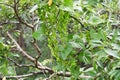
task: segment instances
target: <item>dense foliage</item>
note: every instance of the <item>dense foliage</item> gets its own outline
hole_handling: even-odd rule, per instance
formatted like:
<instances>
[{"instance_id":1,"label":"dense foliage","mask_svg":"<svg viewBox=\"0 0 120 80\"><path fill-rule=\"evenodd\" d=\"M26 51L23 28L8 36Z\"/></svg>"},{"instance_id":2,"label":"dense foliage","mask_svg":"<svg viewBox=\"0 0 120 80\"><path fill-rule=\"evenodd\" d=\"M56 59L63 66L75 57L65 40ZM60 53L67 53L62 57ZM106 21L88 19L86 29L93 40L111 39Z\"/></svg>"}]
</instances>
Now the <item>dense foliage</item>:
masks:
<instances>
[{"instance_id":1,"label":"dense foliage","mask_svg":"<svg viewBox=\"0 0 120 80\"><path fill-rule=\"evenodd\" d=\"M118 0L0 0L0 73L8 79L13 80L13 79L36 80L76 80L120 80L120 18L120 1Z\"/></svg>"}]
</instances>

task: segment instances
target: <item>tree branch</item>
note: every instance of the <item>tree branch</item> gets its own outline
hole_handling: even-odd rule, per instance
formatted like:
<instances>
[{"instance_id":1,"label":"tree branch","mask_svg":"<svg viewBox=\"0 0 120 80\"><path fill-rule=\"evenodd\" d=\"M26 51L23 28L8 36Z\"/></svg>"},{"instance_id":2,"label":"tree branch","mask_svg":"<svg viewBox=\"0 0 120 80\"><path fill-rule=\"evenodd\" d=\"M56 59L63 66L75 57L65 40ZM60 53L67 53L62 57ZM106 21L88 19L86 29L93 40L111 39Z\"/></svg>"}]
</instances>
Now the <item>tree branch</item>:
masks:
<instances>
[{"instance_id":1,"label":"tree branch","mask_svg":"<svg viewBox=\"0 0 120 80\"><path fill-rule=\"evenodd\" d=\"M43 65L39 62L37 62L38 64L37 68L43 71L41 72L36 72L24 75L14 76L6 76L6 78L15 78L13 79L17 78L28 77L34 75L43 73L41 74L45 73L46 74L51 74L56 73L54 71L47 67L41 66ZM29 55L28 54L28 53L23 50L19 45L13 38L10 34L11 33L7 32L8 37L14 42L17 48L21 53L21 54L27 58L29 58L27 59L33 62L35 62L35 59ZM71 75L71 73L69 72L65 72L59 71L61 72L57 72L56 75L61 76L70 77ZM90 78L92 77L86 76L79 76L82 78ZM47 70L47 71L46 72L46 70Z\"/></svg>"},{"instance_id":2,"label":"tree branch","mask_svg":"<svg viewBox=\"0 0 120 80\"><path fill-rule=\"evenodd\" d=\"M19 22L20 22L31 28L33 32L35 32L34 27L33 21L32 23L33 25L30 24L22 20L23 19L19 16L18 11L17 5L19 3L15 1L17 0L14 0L14 11L16 15L17 19L18 17ZM38 45L37 44L36 38L35 40L34 38L33 45L34 47L38 53L38 54L35 59L36 61L35 63L37 67L38 64L39 63L37 63L39 58L41 55L41 51Z\"/></svg>"},{"instance_id":3,"label":"tree branch","mask_svg":"<svg viewBox=\"0 0 120 80\"><path fill-rule=\"evenodd\" d=\"M84 26L80 20L73 16L69 16L75 20L84 28Z\"/></svg>"},{"instance_id":4,"label":"tree branch","mask_svg":"<svg viewBox=\"0 0 120 80\"><path fill-rule=\"evenodd\" d=\"M18 24L20 22L14 21L5 21L3 22L4 21L0 22L0 25L12 24Z\"/></svg>"},{"instance_id":5,"label":"tree branch","mask_svg":"<svg viewBox=\"0 0 120 80\"><path fill-rule=\"evenodd\" d=\"M17 48L20 53L25 57L32 62L36 64L36 59L29 55L28 54L27 52L22 49L16 41L11 35L9 32L7 32L7 36L13 41ZM55 72L51 69L42 65L38 60L37 63L37 67L35 67L41 70L46 70L50 72L50 73L54 73Z\"/></svg>"},{"instance_id":6,"label":"tree branch","mask_svg":"<svg viewBox=\"0 0 120 80\"><path fill-rule=\"evenodd\" d=\"M11 76L6 76L7 79L16 79L28 77L35 75L34 76L39 74L43 74L43 72L39 71L41 72L35 72L23 75Z\"/></svg>"},{"instance_id":7,"label":"tree branch","mask_svg":"<svg viewBox=\"0 0 120 80\"><path fill-rule=\"evenodd\" d=\"M23 75L11 76L4 76L8 79L18 79L28 77L37 75L41 74L45 74L43 73L48 74L50 74L48 72L44 72L40 71L41 72L34 72L27 74ZM72 75L68 72L64 73L62 72L57 73L55 74L59 76L69 77ZM86 79L90 78L93 79L93 77L89 76L80 75L79 78L84 78L82 79L88 78ZM46 80L49 80L51 78L46 78ZM52 73L51 76L53 75ZM66 75L63 75L64 74Z\"/></svg>"},{"instance_id":8,"label":"tree branch","mask_svg":"<svg viewBox=\"0 0 120 80\"><path fill-rule=\"evenodd\" d=\"M13 7L15 14L19 21L20 22L32 29L33 27L34 26L30 24L25 21L20 17L18 13L18 9L17 6L18 2L15 1L17 0L14 0L14 7Z\"/></svg>"},{"instance_id":9,"label":"tree branch","mask_svg":"<svg viewBox=\"0 0 120 80\"><path fill-rule=\"evenodd\" d=\"M16 66L21 67L36 67L34 65L30 65L24 64L19 64L13 60L9 58L7 59L9 60L15 64Z\"/></svg>"},{"instance_id":10,"label":"tree branch","mask_svg":"<svg viewBox=\"0 0 120 80\"><path fill-rule=\"evenodd\" d=\"M16 41L14 38L13 40L13 38L9 32L7 32L8 37L14 42L19 52L29 60L33 62L35 62L35 59L29 55L28 54L28 53L23 50ZM39 66L43 67L42 64L38 62Z\"/></svg>"}]
</instances>

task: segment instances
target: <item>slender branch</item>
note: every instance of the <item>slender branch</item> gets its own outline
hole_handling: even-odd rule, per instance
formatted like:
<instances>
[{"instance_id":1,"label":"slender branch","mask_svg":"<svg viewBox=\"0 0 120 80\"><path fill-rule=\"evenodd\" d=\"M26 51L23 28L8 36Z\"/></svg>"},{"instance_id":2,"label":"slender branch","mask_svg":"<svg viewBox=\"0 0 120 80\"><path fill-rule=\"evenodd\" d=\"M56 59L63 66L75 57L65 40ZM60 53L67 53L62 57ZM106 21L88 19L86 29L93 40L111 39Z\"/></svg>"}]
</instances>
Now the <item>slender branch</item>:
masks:
<instances>
[{"instance_id":1,"label":"slender branch","mask_svg":"<svg viewBox=\"0 0 120 80\"><path fill-rule=\"evenodd\" d=\"M29 60L33 62L35 62L35 59L29 55L28 54L27 52L22 49L16 41L14 38L13 40L13 38L9 32L7 32L8 37L14 42L18 50L19 51L20 51L23 56L24 56ZM39 66L43 67L42 64L38 62Z\"/></svg>"},{"instance_id":2,"label":"slender branch","mask_svg":"<svg viewBox=\"0 0 120 80\"><path fill-rule=\"evenodd\" d=\"M34 63L36 63L36 59L29 55L28 54L27 52L22 49L16 41L11 35L8 31L7 33L7 36L13 41L17 48L19 52L29 60ZM53 73L55 72L51 69L47 67L42 65L38 60L37 63L37 68L41 70L46 70L51 73Z\"/></svg>"},{"instance_id":3,"label":"slender branch","mask_svg":"<svg viewBox=\"0 0 120 80\"><path fill-rule=\"evenodd\" d=\"M35 59L36 59L35 65L38 66L38 64L37 63L41 55L42 54L40 49L38 45L37 46L37 41L34 37L32 43L32 44L35 50L36 50L38 54ZM35 31L35 28L32 28L32 33L36 32Z\"/></svg>"},{"instance_id":4,"label":"slender branch","mask_svg":"<svg viewBox=\"0 0 120 80\"><path fill-rule=\"evenodd\" d=\"M23 19L19 16L18 11L17 4L20 3L15 1L17 0L14 0L14 11L16 15L17 19L18 17L19 22L20 22L31 28L34 33L34 24L32 22L33 25L30 24L22 20ZM40 49L36 43L36 40L34 38L34 44L33 42L34 46L34 47L38 53L37 58L36 56L35 63L37 67L38 65L38 60L41 54L41 50ZM32 60L32 59L31 58L31 60Z\"/></svg>"},{"instance_id":5,"label":"slender branch","mask_svg":"<svg viewBox=\"0 0 120 80\"><path fill-rule=\"evenodd\" d=\"M23 75L11 76L6 76L7 79L16 79L28 77L35 75L34 76L39 74L43 74L43 72L39 71L41 72L35 72Z\"/></svg>"},{"instance_id":6,"label":"slender branch","mask_svg":"<svg viewBox=\"0 0 120 80\"><path fill-rule=\"evenodd\" d=\"M69 16L78 22L83 28L84 26L80 20L73 16Z\"/></svg>"},{"instance_id":7,"label":"slender branch","mask_svg":"<svg viewBox=\"0 0 120 80\"><path fill-rule=\"evenodd\" d=\"M54 71L47 67L42 66L42 65L38 60L40 56L41 52L39 48L36 43L36 40L34 39L35 48L39 54L38 54L37 58L33 58L32 56L28 55L28 53L22 49L16 41L14 38L13 40L13 38L9 33L8 31L7 33L8 37L14 42L17 47L17 50L18 48L19 52L21 52L21 54L27 58L29 60L34 63L35 63L37 68L43 70L47 70L51 73L55 72ZM34 32L34 28L33 25L30 24L26 22L19 16L18 11L18 6L17 6L19 2L18 2L15 0L14 1L14 8L13 8L17 18L18 18L19 22L20 22L24 24L28 27L32 29L33 33Z\"/></svg>"},{"instance_id":8,"label":"slender branch","mask_svg":"<svg viewBox=\"0 0 120 80\"><path fill-rule=\"evenodd\" d=\"M38 53L38 57L36 58L40 57L41 53L41 51L38 45L37 46L37 42L35 42L33 43L34 47Z\"/></svg>"},{"instance_id":9,"label":"slender branch","mask_svg":"<svg viewBox=\"0 0 120 80\"><path fill-rule=\"evenodd\" d=\"M52 79L52 76L53 78L56 74L57 73L53 73L53 74L49 76L48 80Z\"/></svg>"},{"instance_id":10,"label":"slender branch","mask_svg":"<svg viewBox=\"0 0 120 80\"><path fill-rule=\"evenodd\" d=\"M0 25L12 24L18 24L20 22L14 21L3 21L5 22L0 22Z\"/></svg>"},{"instance_id":11,"label":"slender branch","mask_svg":"<svg viewBox=\"0 0 120 80\"><path fill-rule=\"evenodd\" d=\"M36 50L38 54L35 59L36 59L36 66L39 64L37 64L39 57L40 59L41 53L41 51L38 45L37 44L36 40L34 38L34 41L33 45Z\"/></svg>"},{"instance_id":12,"label":"slender branch","mask_svg":"<svg viewBox=\"0 0 120 80\"><path fill-rule=\"evenodd\" d=\"M27 74L23 75L11 76L4 76L8 79L16 79L28 77L37 75L45 73L46 74L50 74L48 72L44 72L40 71L41 72L34 72ZM60 73L56 73L56 75L61 76L70 77L71 76L69 72L64 73L62 72L58 72ZM88 78L86 79L90 78L93 79L93 77L89 76L80 75L79 78L84 78L82 79ZM46 80L49 80L54 74L55 76L54 72L53 75L52 73L50 78L46 78ZM63 75L64 74L66 75Z\"/></svg>"},{"instance_id":13,"label":"slender branch","mask_svg":"<svg viewBox=\"0 0 120 80\"><path fill-rule=\"evenodd\" d=\"M16 66L21 67L36 67L34 65L30 65L24 64L19 64L13 60L9 58L7 59L9 60L15 64Z\"/></svg>"},{"instance_id":14,"label":"slender branch","mask_svg":"<svg viewBox=\"0 0 120 80\"><path fill-rule=\"evenodd\" d=\"M17 4L20 3L15 1L17 0L14 0L14 8L13 8L17 18L18 18L19 22L20 22L24 24L30 28L33 28L33 25L30 24L25 21L19 16L18 11Z\"/></svg>"},{"instance_id":15,"label":"slender branch","mask_svg":"<svg viewBox=\"0 0 120 80\"><path fill-rule=\"evenodd\" d=\"M17 0L14 0L14 10L17 17L19 21L20 22L31 28L34 33L34 26L33 28L34 24L32 22L33 25L26 23L28 22L23 21L21 17L20 17L18 13L18 9L17 6L18 2L15 1ZM38 61L38 60L41 54L41 50L40 49L36 43L36 40L34 38L34 44L33 42L34 46L34 47L38 53L37 57L36 58L36 66Z\"/></svg>"}]
</instances>

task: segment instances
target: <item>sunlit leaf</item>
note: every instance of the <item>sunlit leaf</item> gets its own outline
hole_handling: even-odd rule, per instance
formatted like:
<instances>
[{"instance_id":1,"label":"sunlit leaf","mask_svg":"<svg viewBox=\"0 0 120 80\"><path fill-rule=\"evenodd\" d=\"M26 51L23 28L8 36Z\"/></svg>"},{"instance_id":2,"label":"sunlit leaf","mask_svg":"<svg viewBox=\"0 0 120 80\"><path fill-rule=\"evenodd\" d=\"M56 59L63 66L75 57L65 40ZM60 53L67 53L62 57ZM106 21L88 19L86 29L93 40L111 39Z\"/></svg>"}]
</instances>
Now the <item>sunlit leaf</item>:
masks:
<instances>
[{"instance_id":1,"label":"sunlit leaf","mask_svg":"<svg viewBox=\"0 0 120 80\"><path fill-rule=\"evenodd\" d=\"M49 0L48 3L49 6L53 5L52 4L52 0Z\"/></svg>"},{"instance_id":2,"label":"sunlit leaf","mask_svg":"<svg viewBox=\"0 0 120 80\"><path fill-rule=\"evenodd\" d=\"M101 23L105 23L103 22L105 21L100 18L96 16L90 16L92 17L88 20L88 24L89 23L92 25L97 25Z\"/></svg>"},{"instance_id":3,"label":"sunlit leaf","mask_svg":"<svg viewBox=\"0 0 120 80\"><path fill-rule=\"evenodd\" d=\"M73 5L73 0L63 0L63 5L61 5L60 9L70 12L74 12Z\"/></svg>"},{"instance_id":4,"label":"sunlit leaf","mask_svg":"<svg viewBox=\"0 0 120 80\"><path fill-rule=\"evenodd\" d=\"M68 42L75 48L81 48L81 47L78 43L72 42Z\"/></svg>"},{"instance_id":5,"label":"sunlit leaf","mask_svg":"<svg viewBox=\"0 0 120 80\"><path fill-rule=\"evenodd\" d=\"M120 59L120 56L118 55L118 51L114 51L110 49L105 49L105 52L109 55L114 57Z\"/></svg>"},{"instance_id":6,"label":"sunlit leaf","mask_svg":"<svg viewBox=\"0 0 120 80\"><path fill-rule=\"evenodd\" d=\"M111 46L114 48L112 49L120 50L120 46L117 44L111 43Z\"/></svg>"},{"instance_id":7,"label":"sunlit leaf","mask_svg":"<svg viewBox=\"0 0 120 80\"><path fill-rule=\"evenodd\" d=\"M35 11L38 7L36 4L35 7L34 5L30 11L30 13Z\"/></svg>"},{"instance_id":8,"label":"sunlit leaf","mask_svg":"<svg viewBox=\"0 0 120 80\"><path fill-rule=\"evenodd\" d=\"M73 7L75 11L76 10L83 12L81 11L83 11L81 6L80 5L80 1L74 1Z\"/></svg>"}]
</instances>

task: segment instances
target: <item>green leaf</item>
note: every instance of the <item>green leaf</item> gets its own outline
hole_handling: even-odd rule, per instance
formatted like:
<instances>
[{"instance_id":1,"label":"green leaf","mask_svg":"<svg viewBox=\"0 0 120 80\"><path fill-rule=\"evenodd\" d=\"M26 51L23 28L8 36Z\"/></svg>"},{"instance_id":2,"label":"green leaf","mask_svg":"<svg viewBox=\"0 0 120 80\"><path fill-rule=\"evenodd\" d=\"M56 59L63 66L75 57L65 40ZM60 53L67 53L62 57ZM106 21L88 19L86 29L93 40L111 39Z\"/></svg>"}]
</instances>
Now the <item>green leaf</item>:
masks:
<instances>
[{"instance_id":1,"label":"green leaf","mask_svg":"<svg viewBox=\"0 0 120 80\"><path fill-rule=\"evenodd\" d=\"M30 10L30 14L31 13L38 9L38 6L36 5L34 5L32 9Z\"/></svg>"},{"instance_id":2,"label":"green leaf","mask_svg":"<svg viewBox=\"0 0 120 80\"><path fill-rule=\"evenodd\" d=\"M38 40L43 40L44 38L44 28L42 27L41 26L38 30L33 33L33 37Z\"/></svg>"},{"instance_id":3,"label":"green leaf","mask_svg":"<svg viewBox=\"0 0 120 80\"><path fill-rule=\"evenodd\" d=\"M0 50L3 50L5 48L4 44L0 42Z\"/></svg>"},{"instance_id":4,"label":"green leaf","mask_svg":"<svg viewBox=\"0 0 120 80\"><path fill-rule=\"evenodd\" d=\"M100 18L96 16L92 16L88 21L88 23L92 24L90 25L95 25L95 26L99 24L104 22L105 21Z\"/></svg>"},{"instance_id":5,"label":"green leaf","mask_svg":"<svg viewBox=\"0 0 120 80\"><path fill-rule=\"evenodd\" d=\"M80 1L74 1L73 7L75 11L76 10L77 10L81 12L83 11L81 6L79 5L81 4Z\"/></svg>"},{"instance_id":6,"label":"green leaf","mask_svg":"<svg viewBox=\"0 0 120 80\"><path fill-rule=\"evenodd\" d=\"M73 7L73 0L63 0L63 5L61 5L60 9L70 12L74 12Z\"/></svg>"},{"instance_id":7,"label":"green leaf","mask_svg":"<svg viewBox=\"0 0 120 80\"><path fill-rule=\"evenodd\" d=\"M13 76L15 76L16 75L15 66L9 66L8 69L8 73L6 74Z\"/></svg>"},{"instance_id":8,"label":"green leaf","mask_svg":"<svg viewBox=\"0 0 120 80\"><path fill-rule=\"evenodd\" d=\"M15 34L16 37L19 37L21 32L20 30L16 30L14 34Z\"/></svg>"},{"instance_id":9,"label":"green leaf","mask_svg":"<svg viewBox=\"0 0 120 80\"><path fill-rule=\"evenodd\" d=\"M88 5L93 5L93 6L97 4L98 0L93 1L95 0L86 0L88 1Z\"/></svg>"},{"instance_id":10,"label":"green leaf","mask_svg":"<svg viewBox=\"0 0 120 80\"><path fill-rule=\"evenodd\" d=\"M96 52L93 56L96 56L97 58L97 60L102 60L100 59L104 60L102 59L107 58L107 53L106 55L104 50L100 50Z\"/></svg>"},{"instance_id":11,"label":"green leaf","mask_svg":"<svg viewBox=\"0 0 120 80\"><path fill-rule=\"evenodd\" d=\"M64 6L66 6L69 7L67 6L72 7L73 5L73 0L63 0L64 2L63 1Z\"/></svg>"},{"instance_id":12,"label":"green leaf","mask_svg":"<svg viewBox=\"0 0 120 80\"><path fill-rule=\"evenodd\" d=\"M0 65L1 65L5 64L6 60L5 57L0 57Z\"/></svg>"},{"instance_id":13,"label":"green leaf","mask_svg":"<svg viewBox=\"0 0 120 80\"><path fill-rule=\"evenodd\" d=\"M0 43L2 43L5 38L4 37L0 37Z\"/></svg>"},{"instance_id":14,"label":"green leaf","mask_svg":"<svg viewBox=\"0 0 120 80\"><path fill-rule=\"evenodd\" d=\"M97 30L91 29L90 32L90 37L93 39L98 40L102 39L102 35L99 33L95 31Z\"/></svg>"},{"instance_id":15,"label":"green leaf","mask_svg":"<svg viewBox=\"0 0 120 80\"><path fill-rule=\"evenodd\" d=\"M67 56L70 54L73 49L73 48L69 43L64 49L61 54L63 60L67 59Z\"/></svg>"},{"instance_id":16,"label":"green leaf","mask_svg":"<svg viewBox=\"0 0 120 80\"><path fill-rule=\"evenodd\" d=\"M96 75L96 73L93 67L91 67L85 70L86 75L87 74L91 76L91 77Z\"/></svg>"},{"instance_id":17,"label":"green leaf","mask_svg":"<svg viewBox=\"0 0 120 80\"><path fill-rule=\"evenodd\" d=\"M105 49L105 52L109 55L114 57L120 59L120 56L118 55L118 51L114 51L110 49Z\"/></svg>"},{"instance_id":18,"label":"green leaf","mask_svg":"<svg viewBox=\"0 0 120 80\"><path fill-rule=\"evenodd\" d=\"M20 57L20 55L18 54L9 53L9 57Z\"/></svg>"},{"instance_id":19,"label":"green leaf","mask_svg":"<svg viewBox=\"0 0 120 80\"><path fill-rule=\"evenodd\" d=\"M81 48L81 47L78 43L72 42L68 42L75 48Z\"/></svg>"},{"instance_id":20,"label":"green leaf","mask_svg":"<svg viewBox=\"0 0 120 80\"><path fill-rule=\"evenodd\" d=\"M4 59L2 60L3 64L1 65L0 66L0 72L5 75L8 73L7 65L8 63L6 59ZM1 61L1 60L0 59L0 61Z\"/></svg>"},{"instance_id":21,"label":"green leaf","mask_svg":"<svg viewBox=\"0 0 120 80\"><path fill-rule=\"evenodd\" d=\"M50 59L46 59L40 63L42 63L42 65L46 65L51 62L53 61Z\"/></svg>"},{"instance_id":22,"label":"green leaf","mask_svg":"<svg viewBox=\"0 0 120 80\"><path fill-rule=\"evenodd\" d=\"M76 64L70 66L70 71L73 77L74 76L76 78L78 78L80 73L80 67L78 66L76 66Z\"/></svg>"},{"instance_id":23,"label":"green leaf","mask_svg":"<svg viewBox=\"0 0 120 80\"><path fill-rule=\"evenodd\" d=\"M91 40L90 42L91 48L98 47L102 46L102 42L99 40Z\"/></svg>"},{"instance_id":24,"label":"green leaf","mask_svg":"<svg viewBox=\"0 0 120 80\"><path fill-rule=\"evenodd\" d=\"M115 78L115 80L119 80L120 78L120 71L118 70L112 70L109 72L110 78L111 79Z\"/></svg>"},{"instance_id":25,"label":"green leaf","mask_svg":"<svg viewBox=\"0 0 120 80\"><path fill-rule=\"evenodd\" d=\"M103 70L103 65L101 61L97 61L98 66L102 68Z\"/></svg>"},{"instance_id":26,"label":"green leaf","mask_svg":"<svg viewBox=\"0 0 120 80\"><path fill-rule=\"evenodd\" d=\"M120 50L120 46L118 44L112 43L111 44L112 48L118 50Z\"/></svg>"}]
</instances>

